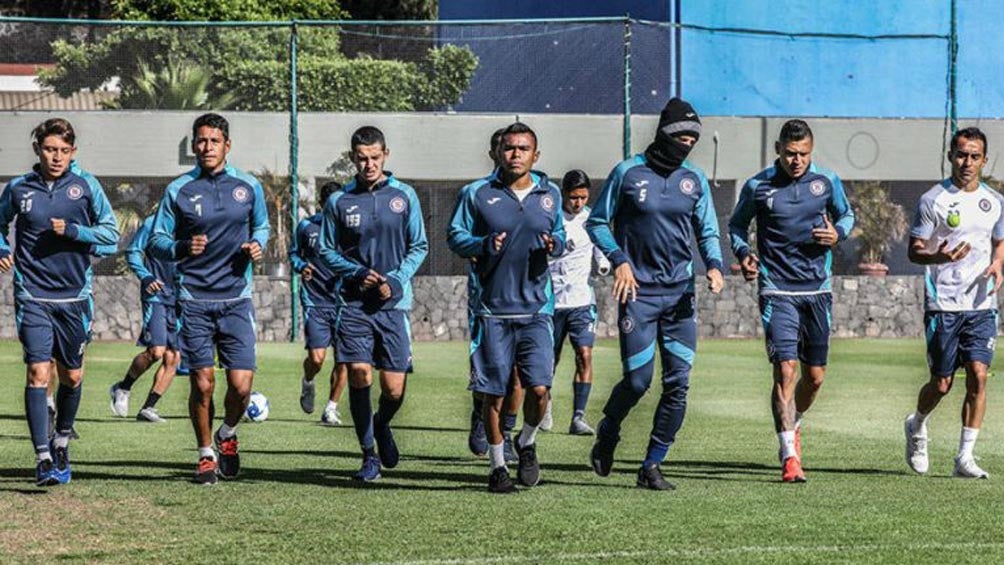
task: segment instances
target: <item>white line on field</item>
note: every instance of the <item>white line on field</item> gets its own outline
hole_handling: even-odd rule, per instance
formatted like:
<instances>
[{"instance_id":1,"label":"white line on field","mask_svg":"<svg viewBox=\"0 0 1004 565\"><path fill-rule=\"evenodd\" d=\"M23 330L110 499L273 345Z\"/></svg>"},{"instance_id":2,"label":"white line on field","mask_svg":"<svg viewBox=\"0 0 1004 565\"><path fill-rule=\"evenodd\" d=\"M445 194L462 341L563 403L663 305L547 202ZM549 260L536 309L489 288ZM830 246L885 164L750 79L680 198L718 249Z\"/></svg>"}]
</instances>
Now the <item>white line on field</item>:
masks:
<instances>
[{"instance_id":1,"label":"white line on field","mask_svg":"<svg viewBox=\"0 0 1004 565\"><path fill-rule=\"evenodd\" d=\"M710 549L673 549L638 551L627 551L496 556L450 558L377 563L372 565L442 565L499 564L535 562L559 562L629 558L711 557L729 555L785 553L826 553L849 552L872 552L886 550L922 551L927 550L956 551L996 549L1004 549L1004 543L987 543L977 542L955 543L935 543L900 544L823 545L815 546L743 546L732 548Z\"/></svg>"}]
</instances>

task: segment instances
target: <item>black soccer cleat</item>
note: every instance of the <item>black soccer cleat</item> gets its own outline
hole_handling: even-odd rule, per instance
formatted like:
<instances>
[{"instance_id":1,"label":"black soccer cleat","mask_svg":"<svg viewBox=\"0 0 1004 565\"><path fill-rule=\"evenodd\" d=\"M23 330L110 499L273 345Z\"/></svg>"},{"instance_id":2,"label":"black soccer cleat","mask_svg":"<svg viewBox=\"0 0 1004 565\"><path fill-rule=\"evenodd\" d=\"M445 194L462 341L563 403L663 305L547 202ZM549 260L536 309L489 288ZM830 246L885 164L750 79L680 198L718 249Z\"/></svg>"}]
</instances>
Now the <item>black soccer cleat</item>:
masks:
<instances>
[{"instance_id":1,"label":"black soccer cleat","mask_svg":"<svg viewBox=\"0 0 1004 565\"><path fill-rule=\"evenodd\" d=\"M610 476L614 459L614 454L619 438L608 438L599 433L597 439L592 448L590 456L591 465L595 473L602 477Z\"/></svg>"},{"instance_id":2,"label":"black soccer cleat","mask_svg":"<svg viewBox=\"0 0 1004 565\"><path fill-rule=\"evenodd\" d=\"M472 454L478 457L483 457L487 454L489 447L484 424L480 414L476 411L472 411L470 419L471 421L470 430L468 438L468 447Z\"/></svg>"},{"instance_id":3,"label":"black soccer cleat","mask_svg":"<svg viewBox=\"0 0 1004 565\"><path fill-rule=\"evenodd\" d=\"M665 480L657 463L649 466L643 466L639 469L637 479L637 487L642 488L661 491L675 490L675 485Z\"/></svg>"},{"instance_id":4,"label":"black soccer cleat","mask_svg":"<svg viewBox=\"0 0 1004 565\"><path fill-rule=\"evenodd\" d=\"M219 430L214 435L214 442L219 455L218 466L218 473L220 477L226 480L236 479L240 470L240 458L238 450L239 445L237 435L225 439L219 438Z\"/></svg>"},{"instance_id":5,"label":"black soccer cleat","mask_svg":"<svg viewBox=\"0 0 1004 565\"><path fill-rule=\"evenodd\" d=\"M388 423L379 426L375 426L374 433L378 454L381 464L385 468L392 469L398 465L399 459L399 451L392 431Z\"/></svg>"},{"instance_id":6,"label":"black soccer cleat","mask_svg":"<svg viewBox=\"0 0 1004 565\"><path fill-rule=\"evenodd\" d=\"M510 478L507 467L502 466L492 470L489 476L488 491L497 494L509 494L517 492L517 488Z\"/></svg>"},{"instance_id":7,"label":"black soccer cleat","mask_svg":"<svg viewBox=\"0 0 1004 565\"><path fill-rule=\"evenodd\" d=\"M517 476L520 483L525 486L531 487L537 485L540 479L540 468L536 453L536 444L534 443L520 448L518 440L514 443L519 459Z\"/></svg>"}]
</instances>

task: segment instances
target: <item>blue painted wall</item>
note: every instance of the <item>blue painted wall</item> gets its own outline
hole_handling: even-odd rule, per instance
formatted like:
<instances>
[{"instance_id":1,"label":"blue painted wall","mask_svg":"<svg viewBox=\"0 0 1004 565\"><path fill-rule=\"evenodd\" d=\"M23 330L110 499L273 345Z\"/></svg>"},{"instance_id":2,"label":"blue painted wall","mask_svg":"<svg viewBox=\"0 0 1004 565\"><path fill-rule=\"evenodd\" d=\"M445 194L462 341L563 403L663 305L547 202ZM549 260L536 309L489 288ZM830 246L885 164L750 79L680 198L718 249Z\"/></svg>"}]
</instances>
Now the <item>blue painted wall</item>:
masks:
<instances>
[{"instance_id":1,"label":"blue painted wall","mask_svg":"<svg viewBox=\"0 0 1004 565\"><path fill-rule=\"evenodd\" d=\"M615 17L630 14L632 18L659 21L669 21L671 17L671 9L674 0L599 0L595 1L583 0L439 0L439 17L443 20L472 19L521 19L577 17Z\"/></svg>"}]
</instances>

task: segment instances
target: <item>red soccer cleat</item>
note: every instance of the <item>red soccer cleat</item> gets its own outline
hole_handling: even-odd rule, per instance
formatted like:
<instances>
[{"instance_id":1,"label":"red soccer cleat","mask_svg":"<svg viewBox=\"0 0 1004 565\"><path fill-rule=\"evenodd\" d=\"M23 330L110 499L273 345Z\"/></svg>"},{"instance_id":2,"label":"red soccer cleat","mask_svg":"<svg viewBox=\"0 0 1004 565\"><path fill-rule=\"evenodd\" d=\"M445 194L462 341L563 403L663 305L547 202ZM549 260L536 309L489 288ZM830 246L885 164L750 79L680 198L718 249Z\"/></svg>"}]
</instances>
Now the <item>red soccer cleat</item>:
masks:
<instances>
[{"instance_id":1,"label":"red soccer cleat","mask_svg":"<svg viewBox=\"0 0 1004 565\"><path fill-rule=\"evenodd\" d=\"M803 471L798 457L788 457L782 464L782 482L787 483L802 483L807 481Z\"/></svg>"}]
</instances>

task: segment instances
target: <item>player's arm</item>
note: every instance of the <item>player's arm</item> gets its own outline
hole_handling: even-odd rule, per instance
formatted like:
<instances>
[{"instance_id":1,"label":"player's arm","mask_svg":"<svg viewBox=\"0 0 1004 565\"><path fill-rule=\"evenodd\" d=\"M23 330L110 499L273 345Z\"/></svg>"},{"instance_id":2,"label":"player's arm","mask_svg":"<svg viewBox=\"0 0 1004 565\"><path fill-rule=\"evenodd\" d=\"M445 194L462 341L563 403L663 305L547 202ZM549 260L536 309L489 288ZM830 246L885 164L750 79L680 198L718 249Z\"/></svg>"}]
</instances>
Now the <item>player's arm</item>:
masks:
<instances>
[{"instance_id":1,"label":"player's arm","mask_svg":"<svg viewBox=\"0 0 1004 565\"><path fill-rule=\"evenodd\" d=\"M144 221L139 227L131 239L126 249L125 256L127 264L130 269L141 282L141 288L146 289L148 286L156 281L156 277L146 268L145 261L145 252L149 239L152 222Z\"/></svg>"},{"instance_id":2,"label":"player's arm","mask_svg":"<svg viewBox=\"0 0 1004 565\"><path fill-rule=\"evenodd\" d=\"M626 303L629 298L633 300L637 295L638 285L627 255L617 244L611 227L619 206L620 191L624 175L628 167L627 163L622 163L613 170L606 180L597 203L586 220L585 227L591 240L609 260L614 269L614 281L612 293L619 302Z\"/></svg>"},{"instance_id":3,"label":"player's arm","mask_svg":"<svg viewBox=\"0 0 1004 565\"><path fill-rule=\"evenodd\" d=\"M13 196L12 183L8 183L7 187L0 194L0 272L8 272L13 266L13 257L9 241L9 236L10 224L16 214L16 210L13 200Z\"/></svg>"},{"instance_id":4,"label":"player's arm","mask_svg":"<svg viewBox=\"0 0 1004 565\"><path fill-rule=\"evenodd\" d=\"M947 237L935 246L930 245L930 240L934 233L937 222L933 198L926 195L920 199L910 233L910 243L908 249L908 257L911 262L922 265L939 264L954 262L964 258L969 252L971 247L967 241L961 241L954 247L949 250Z\"/></svg>"},{"instance_id":5,"label":"player's arm","mask_svg":"<svg viewBox=\"0 0 1004 565\"><path fill-rule=\"evenodd\" d=\"M462 189L458 195L447 231L447 242L450 249L458 255L466 259L475 258L489 253L488 246L491 238L483 236L477 236L473 234L476 210L475 195L476 188L471 184Z\"/></svg>"},{"instance_id":6,"label":"player's arm","mask_svg":"<svg viewBox=\"0 0 1004 565\"><path fill-rule=\"evenodd\" d=\"M611 265L609 261L600 249L594 245L593 248L593 264L596 275L605 276L609 274L611 270Z\"/></svg>"},{"instance_id":7,"label":"player's arm","mask_svg":"<svg viewBox=\"0 0 1004 565\"><path fill-rule=\"evenodd\" d=\"M834 228L836 230L839 242L845 241L853 229L855 222L855 215L846 194L846 192L839 178L834 175L830 178L832 186L832 190L830 198L828 202L828 212L835 219Z\"/></svg>"},{"instance_id":8,"label":"player's arm","mask_svg":"<svg viewBox=\"0 0 1004 565\"><path fill-rule=\"evenodd\" d=\"M337 202L342 193L337 191L326 204L322 216L321 234L319 241L319 254L321 261L335 276L351 280L360 281L365 279L370 270L356 262L349 259L339 252L339 239L340 221L337 208Z\"/></svg>"},{"instance_id":9,"label":"player's arm","mask_svg":"<svg viewBox=\"0 0 1004 565\"><path fill-rule=\"evenodd\" d=\"M407 252L398 268L386 273L386 282L391 291L390 300L398 300L403 296L403 284L411 280L427 256L429 247L425 229L423 216L419 200L416 193L412 190L407 190L408 206L408 215L406 228L407 246Z\"/></svg>"},{"instance_id":10,"label":"player's arm","mask_svg":"<svg viewBox=\"0 0 1004 565\"><path fill-rule=\"evenodd\" d=\"M992 232L992 243L993 247L992 251L991 262L984 274L994 279L994 292L998 291L1004 281L1004 199L1000 195L996 195L1002 206L1000 207L1001 211L994 225Z\"/></svg>"},{"instance_id":11,"label":"player's arm","mask_svg":"<svg viewBox=\"0 0 1004 565\"><path fill-rule=\"evenodd\" d=\"M755 202L754 197L755 179L750 179L742 188L739 198L728 225L731 248L734 254L739 261L743 277L748 281L755 280L758 276L759 260L749 244L749 226L755 216Z\"/></svg>"},{"instance_id":12,"label":"player's arm","mask_svg":"<svg viewBox=\"0 0 1004 565\"><path fill-rule=\"evenodd\" d=\"M89 214L93 225L86 226L71 222L66 223L63 235L68 238L85 243L100 245L117 245L120 235L116 218L109 202L100 184L92 177L86 176L91 193Z\"/></svg>"},{"instance_id":13,"label":"player's arm","mask_svg":"<svg viewBox=\"0 0 1004 565\"><path fill-rule=\"evenodd\" d=\"M545 243L549 254L553 257L559 257L564 253L566 246L566 233L564 227L564 223L562 211L561 191L555 186L551 184L551 189L553 193L555 201L555 217L552 223L551 230L545 239Z\"/></svg>"},{"instance_id":14,"label":"player's arm","mask_svg":"<svg viewBox=\"0 0 1004 565\"><path fill-rule=\"evenodd\" d=\"M719 293L724 286L724 279L722 269L723 263L717 217L709 185L703 175L699 175L701 183L701 193L695 206L691 219L692 226L697 237L699 251L707 271L708 287L715 294Z\"/></svg>"},{"instance_id":15,"label":"player's arm","mask_svg":"<svg viewBox=\"0 0 1004 565\"><path fill-rule=\"evenodd\" d=\"M267 244L270 233L270 225L263 190L259 182L252 178L250 182L254 195L254 199L251 214L251 228L250 239L240 247L254 262L261 259Z\"/></svg>"},{"instance_id":16,"label":"player's arm","mask_svg":"<svg viewBox=\"0 0 1004 565\"><path fill-rule=\"evenodd\" d=\"M306 243L302 241L305 237L306 233L306 229L309 225L309 221L305 219L298 224L295 235L292 239L288 252L288 256L291 266L295 272L302 273L305 268L309 267L309 263L303 259L300 253L300 245L306 246Z\"/></svg>"}]
</instances>

